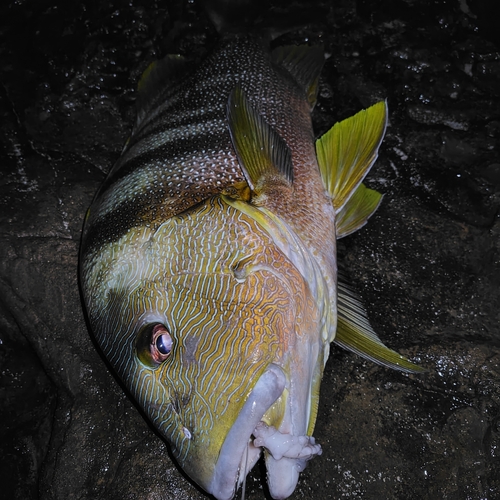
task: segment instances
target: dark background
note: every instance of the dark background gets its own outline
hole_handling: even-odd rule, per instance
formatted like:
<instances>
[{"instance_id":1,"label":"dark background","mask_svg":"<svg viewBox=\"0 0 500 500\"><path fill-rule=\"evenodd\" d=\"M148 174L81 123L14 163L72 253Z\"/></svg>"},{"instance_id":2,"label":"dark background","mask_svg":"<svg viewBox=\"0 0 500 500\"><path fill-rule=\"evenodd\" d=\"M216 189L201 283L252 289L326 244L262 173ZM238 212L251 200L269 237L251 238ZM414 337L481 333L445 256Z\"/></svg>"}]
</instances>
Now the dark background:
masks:
<instances>
[{"instance_id":1,"label":"dark background","mask_svg":"<svg viewBox=\"0 0 500 500\"><path fill-rule=\"evenodd\" d=\"M500 51L498 2L483 0L342 0L333 2L274 2L276 23L306 6L308 26L284 37L286 43L322 43L328 55L313 120L318 133L380 99L388 98L390 122L379 159L367 182L385 194L382 206L364 229L340 242L342 262L367 305L374 327L386 343L430 370L425 376L409 376L384 369L334 347L325 371L316 435L324 454L309 463L292 498L435 499L500 499L500 263L500 153ZM204 495L173 466L166 446L147 424L110 373L91 340L81 308L77 280L77 256L83 217L92 197L119 153L133 122L136 81L149 62L170 53L181 53L199 61L218 38L197 1L106 1L20 0L1 3L0 23L0 497L11 499L204 499ZM247 499L260 499L266 494L260 467L248 478Z\"/></svg>"}]
</instances>

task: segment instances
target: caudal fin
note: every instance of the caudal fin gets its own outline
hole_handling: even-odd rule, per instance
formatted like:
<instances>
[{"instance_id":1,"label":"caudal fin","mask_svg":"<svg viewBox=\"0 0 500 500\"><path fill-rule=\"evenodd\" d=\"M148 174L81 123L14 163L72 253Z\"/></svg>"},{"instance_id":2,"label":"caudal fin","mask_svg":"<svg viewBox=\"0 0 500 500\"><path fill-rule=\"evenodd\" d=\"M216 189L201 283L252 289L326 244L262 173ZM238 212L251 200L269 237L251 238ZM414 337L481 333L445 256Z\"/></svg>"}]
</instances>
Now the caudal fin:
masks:
<instances>
[{"instance_id":1,"label":"caudal fin","mask_svg":"<svg viewBox=\"0 0 500 500\"><path fill-rule=\"evenodd\" d=\"M319 167L325 187L331 196L333 205L338 216L337 229L339 238L349 234L360 228L378 207L381 197L379 193L364 186L362 181L374 163L378 155L378 150L385 132L387 121L387 106L385 100L374 105L341 122L336 123L329 131L316 141L316 150Z\"/></svg>"}]
</instances>

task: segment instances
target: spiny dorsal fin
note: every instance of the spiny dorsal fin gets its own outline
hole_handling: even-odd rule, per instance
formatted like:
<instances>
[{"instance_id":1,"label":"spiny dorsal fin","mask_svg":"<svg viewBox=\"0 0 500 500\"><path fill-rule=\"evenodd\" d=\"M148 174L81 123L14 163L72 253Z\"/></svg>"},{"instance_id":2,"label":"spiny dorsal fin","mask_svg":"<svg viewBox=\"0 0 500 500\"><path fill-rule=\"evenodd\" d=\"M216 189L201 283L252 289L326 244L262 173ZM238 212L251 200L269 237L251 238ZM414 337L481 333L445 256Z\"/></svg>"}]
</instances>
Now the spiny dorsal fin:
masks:
<instances>
[{"instance_id":1,"label":"spiny dorsal fin","mask_svg":"<svg viewBox=\"0 0 500 500\"><path fill-rule=\"evenodd\" d=\"M286 68L301 86L305 89L308 101L313 109L316 102L319 78L324 62L324 52L322 48L317 46L313 47L303 45L299 46L285 46L277 47L272 53L272 57L274 62Z\"/></svg>"},{"instance_id":2,"label":"spiny dorsal fin","mask_svg":"<svg viewBox=\"0 0 500 500\"><path fill-rule=\"evenodd\" d=\"M329 131L316 141L316 152L319 165L324 184L332 199L335 210L339 212L356 190L377 158L378 150L385 132L387 120L387 108L385 100L374 105L341 122L336 123Z\"/></svg>"},{"instance_id":3,"label":"spiny dorsal fin","mask_svg":"<svg viewBox=\"0 0 500 500\"><path fill-rule=\"evenodd\" d=\"M290 150L284 141L279 135L252 106L240 86L236 86L229 97L227 110L230 134L234 148L239 160L240 165L251 190L256 191L265 182L265 178L270 176L283 179L290 184L293 182L293 169Z\"/></svg>"},{"instance_id":4,"label":"spiny dorsal fin","mask_svg":"<svg viewBox=\"0 0 500 500\"><path fill-rule=\"evenodd\" d=\"M345 205L341 209L337 214L336 221L336 233L337 239L344 237L356 231L366 224L367 220L377 209L381 201L382 196L378 191L367 188L362 182Z\"/></svg>"},{"instance_id":5,"label":"spiny dorsal fin","mask_svg":"<svg viewBox=\"0 0 500 500\"><path fill-rule=\"evenodd\" d=\"M152 62L143 73L138 83L138 94L136 103L137 115L135 129L139 128L145 117L155 108L167 98L165 91L172 87L184 77L190 66L185 58L179 55L167 55L164 59Z\"/></svg>"},{"instance_id":6,"label":"spiny dorsal fin","mask_svg":"<svg viewBox=\"0 0 500 500\"><path fill-rule=\"evenodd\" d=\"M359 299L353 290L341 280L343 278L340 274L338 286L338 319L337 330L334 342L342 347L378 364L390 368L409 373L420 373L428 371L411 362L401 355L385 346L373 330L370 324L365 311Z\"/></svg>"}]
</instances>

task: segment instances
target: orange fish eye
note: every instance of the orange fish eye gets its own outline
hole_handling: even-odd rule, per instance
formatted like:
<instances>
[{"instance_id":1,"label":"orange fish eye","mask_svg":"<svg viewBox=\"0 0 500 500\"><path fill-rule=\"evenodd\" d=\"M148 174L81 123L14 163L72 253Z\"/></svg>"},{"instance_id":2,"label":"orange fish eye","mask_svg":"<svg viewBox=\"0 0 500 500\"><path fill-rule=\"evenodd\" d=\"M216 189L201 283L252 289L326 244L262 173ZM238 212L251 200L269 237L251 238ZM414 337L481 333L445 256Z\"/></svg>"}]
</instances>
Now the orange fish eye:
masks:
<instances>
[{"instance_id":1,"label":"orange fish eye","mask_svg":"<svg viewBox=\"0 0 500 500\"><path fill-rule=\"evenodd\" d=\"M167 328L162 324L156 324L152 330L150 347L150 351L152 359L157 363L161 363L167 359L172 349L172 338Z\"/></svg>"},{"instance_id":2,"label":"orange fish eye","mask_svg":"<svg viewBox=\"0 0 500 500\"><path fill-rule=\"evenodd\" d=\"M168 358L173 348L173 340L169 330L163 323L150 323L141 327L137 335L136 348L137 355L140 361L145 365L151 368L156 368Z\"/></svg>"}]
</instances>

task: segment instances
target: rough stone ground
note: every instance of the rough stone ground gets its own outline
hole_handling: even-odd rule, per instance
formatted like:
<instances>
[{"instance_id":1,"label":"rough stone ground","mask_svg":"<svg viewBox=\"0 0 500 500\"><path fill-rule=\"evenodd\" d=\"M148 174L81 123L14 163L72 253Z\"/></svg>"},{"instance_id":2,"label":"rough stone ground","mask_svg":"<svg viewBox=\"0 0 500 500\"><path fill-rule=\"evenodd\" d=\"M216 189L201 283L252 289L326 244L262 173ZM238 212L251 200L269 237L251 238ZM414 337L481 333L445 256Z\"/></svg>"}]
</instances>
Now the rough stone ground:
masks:
<instances>
[{"instance_id":1,"label":"rough stone ground","mask_svg":"<svg viewBox=\"0 0 500 500\"><path fill-rule=\"evenodd\" d=\"M302 475L293 499L500 499L500 220L500 61L497 2L485 0L342 0L309 7L313 17L308 28L285 37L287 41L322 43L328 55L314 117L318 135L335 122L382 98L388 98L391 123L377 164L368 183L386 194L381 208L363 230L339 243L344 265L368 307L373 324L386 343L430 369L425 376L408 376L381 368L335 348L325 370L316 436L323 446L323 455L313 460ZM0 6L0 146L0 481L2 498L55 500L200 499L206 497L173 466L166 446L152 430L112 376L91 339L82 313L77 280L77 256L83 216L96 190L117 157L131 125L136 82L147 63L170 52L201 58L217 37L196 2L131 0L79 1L16 0ZM247 481L247 499L264 498L263 475L258 466Z\"/></svg>"}]
</instances>

